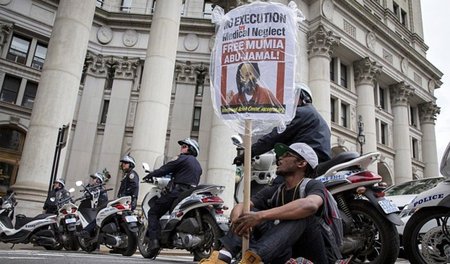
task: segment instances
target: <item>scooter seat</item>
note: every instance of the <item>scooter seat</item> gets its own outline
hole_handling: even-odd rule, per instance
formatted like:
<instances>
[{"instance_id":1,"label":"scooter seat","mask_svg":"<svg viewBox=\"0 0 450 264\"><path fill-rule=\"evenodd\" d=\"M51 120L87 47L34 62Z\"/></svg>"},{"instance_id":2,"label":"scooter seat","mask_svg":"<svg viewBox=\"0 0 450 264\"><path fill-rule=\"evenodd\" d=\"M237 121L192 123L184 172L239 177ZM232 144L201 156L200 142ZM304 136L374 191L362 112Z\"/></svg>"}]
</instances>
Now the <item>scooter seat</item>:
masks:
<instances>
[{"instance_id":1,"label":"scooter seat","mask_svg":"<svg viewBox=\"0 0 450 264\"><path fill-rule=\"evenodd\" d=\"M333 158L327 161L318 164L317 169L316 167L317 176L323 175L326 172L332 167L338 164L340 164L354 159L360 156L361 155L357 152L342 152L337 155Z\"/></svg>"},{"instance_id":2,"label":"scooter seat","mask_svg":"<svg viewBox=\"0 0 450 264\"><path fill-rule=\"evenodd\" d=\"M192 188L181 193L178 197L172 204L171 209L170 207L169 213L172 212L176 205L182 200L192 194L193 191L200 189L202 189L208 186L212 186L210 185L199 185L197 186Z\"/></svg>"},{"instance_id":3,"label":"scooter seat","mask_svg":"<svg viewBox=\"0 0 450 264\"><path fill-rule=\"evenodd\" d=\"M35 220L44 219L49 216L54 215L52 214L40 214L34 217L26 217L25 215L21 214L20 214L16 216L16 218L15 229L19 229L26 224L30 222Z\"/></svg>"}]
</instances>

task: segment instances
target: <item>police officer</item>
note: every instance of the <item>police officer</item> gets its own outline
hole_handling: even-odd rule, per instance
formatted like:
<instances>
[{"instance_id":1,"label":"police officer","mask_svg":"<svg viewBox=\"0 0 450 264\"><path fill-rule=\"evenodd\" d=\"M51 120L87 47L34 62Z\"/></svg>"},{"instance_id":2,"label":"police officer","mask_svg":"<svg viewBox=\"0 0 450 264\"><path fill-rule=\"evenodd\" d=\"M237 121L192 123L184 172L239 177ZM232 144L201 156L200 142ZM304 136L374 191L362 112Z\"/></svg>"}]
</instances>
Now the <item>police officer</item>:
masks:
<instances>
[{"instance_id":1,"label":"police officer","mask_svg":"<svg viewBox=\"0 0 450 264\"><path fill-rule=\"evenodd\" d=\"M307 144L313 148L317 155L320 163L331 159L331 134L329 126L312 104L312 94L309 87L301 83L294 84L299 91L299 99L295 116L292 121L288 124L283 132L279 133L276 127L269 133L263 136L252 145L251 152L252 157L262 154L274 148L275 143L282 143L286 145L302 142ZM239 165L244 162L244 157L242 155L235 158L233 164ZM283 178L278 176L274 183L279 183Z\"/></svg>"},{"instance_id":2,"label":"police officer","mask_svg":"<svg viewBox=\"0 0 450 264\"><path fill-rule=\"evenodd\" d=\"M177 142L181 147L180 155L175 159L167 163L158 169L148 174L148 175L142 179L146 181L151 181L153 177L162 177L171 174L172 178L169 190L159 198L155 202L149 211L148 216L148 228L147 237L149 240L149 250L154 250L159 249L160 231L161 228L159 222L160 217L162 216L171 208L172 204L182 192L194 187L198 185L202 171L200 164L196 158L199 153L199 145L194 139L187 138Z\"/></svg>"},{"instance_id":3,"label":"police officer","mask_svg":"<svg viewBox=\"0 0 450 264\"><path fill-rule=\"evenodd\" d=\"M136 164L134 158L128 154L122 157L120 161L120 167L124 174L121 183L118 193L118 197L129 196L132 198L131 208L133 211L136 207L139 190L139 177L137 173L134 169Z\"/></svg>"},{"instance_id":4,"label":"police officer","mask_svg":"<svg viewBox=\"0 0 450 264\"><path fill-rule=\"evenodd\" d=\"M55 214L57 213L57 209L56 198L59 197L63 197L71 194L66 190L65 189L65 182L63 179L59 178L53 182L53 188L49 193L43 207L45 213L50 214ZM53 196L54 200L52 202L51 199Z\"/></svg>"}]
</instances>

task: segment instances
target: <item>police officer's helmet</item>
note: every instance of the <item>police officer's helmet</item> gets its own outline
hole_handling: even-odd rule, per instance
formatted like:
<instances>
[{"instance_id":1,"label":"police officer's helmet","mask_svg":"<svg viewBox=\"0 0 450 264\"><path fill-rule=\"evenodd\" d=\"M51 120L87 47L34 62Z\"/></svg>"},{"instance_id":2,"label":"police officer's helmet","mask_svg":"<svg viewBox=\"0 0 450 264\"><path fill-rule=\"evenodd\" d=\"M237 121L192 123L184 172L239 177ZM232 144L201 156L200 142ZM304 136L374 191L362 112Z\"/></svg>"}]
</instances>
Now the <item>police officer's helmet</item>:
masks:
<instances>
[{"instance_id":1,"label":"police officer's helmet","mask_svg":"<svg viewBox=\"0 0 450 264\"><path fill-rule=\"evenodd\" d=\"M199 145L196 140L189 138L188 138L178 141L178 144L181 145L186 145L188 146L189 154L190 154L196 157L197 156L198 156L200 150Z\"/></svg>"},{"instance_id":2,"label":"police officer's helmet","mask_svg":"<svg viewBox=\"0 0 450 264\"><path fill-rule=\"evenodd\" d=\"M130 164L130 167L133 168L137 165L136 164L135 159L128 154L126 155L125 155L121 158L120 162L122 162Z\"/></svg>"},{"instance_id":3,"label":"police officer's helmet","mask_svg":"<svg viewBox=\"0 0 450 264\"><path fill-rule=\"evenodd\" d=\"M310 89L306 84L302 83L296 83L295 86L299 93L299 97L303 102L304 103L312 103L313 99L311 90Z\"/></svg>"},{"instance_id":4,"label":"police officer's helmet","mask_svg":"<svg viewBox=\"0 0 450 264\"><path fill-rule=\"evenodd\" d=\"M99 180L101 184L103 184L105 180L105 178L104 174L100 172L96 172L95 174L91 174L90 177L96 179L98 179Z\"/></svg>"},{"instance_id":5,"label":"police officer's helmet","mask_svg":"<svg viewBox=\"0 0 450 264\"><path fill-rule=\"evenodd\" d=\"M64 179L60 178L56 180L55 179L54 183L57 183L62 184L60 185L64 188L65 187L65 183Z\"/></svg>"}]
</instances>

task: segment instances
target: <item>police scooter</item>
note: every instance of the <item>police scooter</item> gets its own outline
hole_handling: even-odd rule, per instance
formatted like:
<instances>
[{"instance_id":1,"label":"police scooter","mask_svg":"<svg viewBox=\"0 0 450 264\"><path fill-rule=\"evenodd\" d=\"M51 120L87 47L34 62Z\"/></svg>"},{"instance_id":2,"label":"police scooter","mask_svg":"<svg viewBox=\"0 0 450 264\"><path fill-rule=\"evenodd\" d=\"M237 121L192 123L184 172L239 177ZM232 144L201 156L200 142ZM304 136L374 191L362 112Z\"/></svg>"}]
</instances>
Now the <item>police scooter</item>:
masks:
<instances>
[{"instance_id":1,"label":"police scooter","mask_svg":"<svg viewBox=\"0 0 450 264\"><path fill-rule=\"evenodd\" d=\"M113 189L103 189L103 183L95 186L84 186L82 182L78 181L75 185L84 187L84 195L76 200L91 200L92 208L85 208L80 205L78 209L78 214L84 230L89 225L94 225L93 229L94 235L90 237L79 235L78 240L80 246L84 251L91 252L98 248L98 244L103 244L124 256L131 256L136 252L137 246L137 240L138 222L136 217L131 210L131 196L125 196L108 202L106 206L102 208L97 208L99 198L101 193Z\"/></svg>"},{"instance_id":2,"label":"police scooter","mask_svg":"<svg viewBox=\"0 0 450 264\"><path fill-rule=\"evenodd\" d=\"M15 200L15 194L13 191L7 198L3 200L0 218L0 241L4 243L10 243L15 244L22 243L24 244L31 243L38 246L42 246L48 249L56 249L61 245L56 238L54 230L56 230L56 215L50 214L40 214L32 218L27 217L21 214L16 216L16 222L14 227L10 217L17 203Z\"/></svg>"},{"instance_id":3,"label":"police scooter","mask_svg":"<svg viewBox=\"0 0 450 264\"><path fill-rule=\"evenodd\" d=\"M403 243L406 255L412 264L418 264L433 263L437 264L444 263L450 263L450 177L450 142L445 151L441 162L440 169L441 174L448 178L441 182L435 187L419 194L402 210L400 216L407 220L403 235Z\"/></svg>"},{"instance_id":4,"label":"police scooter","mask_svg":"<svg viewBox=\"0 0 450 264\"><path fill-rule=\"evenodd\" d=\"M222 199L218 196L224 191L224 186L210 185L199 185L182 193L174 202L170 211L160 218L161 229L161 239L160 244L161 248L175 248L189 250L194 256L194 261L209 257L212 251L218 247L220 239L228 229L228 217L223 214L223 210L227 210ZM168 177L153 177L150 181L146 182L151 186L150 190L145 196L142 203L142 208L141 225L139 229L139 233L138 248L144 258L148 258L155 259L159 254L161 249L150 250L146 237L148 226L148 212L158 198L159 198L171 179L169 175ZM143 162L143 166L146 173L150 172L149 165Z\"/></svg>"}]
</instances>

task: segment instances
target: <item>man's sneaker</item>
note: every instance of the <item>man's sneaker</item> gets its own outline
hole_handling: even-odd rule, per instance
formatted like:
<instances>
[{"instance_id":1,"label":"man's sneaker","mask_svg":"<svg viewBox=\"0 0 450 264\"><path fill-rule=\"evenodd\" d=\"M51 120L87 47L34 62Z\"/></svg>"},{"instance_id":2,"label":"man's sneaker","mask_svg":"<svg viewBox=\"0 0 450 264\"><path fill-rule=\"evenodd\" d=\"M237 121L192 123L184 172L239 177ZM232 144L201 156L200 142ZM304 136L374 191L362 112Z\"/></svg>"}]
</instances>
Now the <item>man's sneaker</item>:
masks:
<instances>
[{"instance_id":1,"label":"man's sneaker","mask_svg":"<svg viewBox=\"0 0 450 264\"><path fill-rule=\"evenodd\" d=\"M200 262L198 263L205 264L227 264L230 262L227 262L219 258L220 254L219 251L213 251L210 256L209 258L200 260Z\"/></svg>"},{"instance_id":2,"label":"man's sneaker","mask_svg":"<svg viewBox=\"0 0 450 264\"><path fill-rule=\"evenodd\" d=\"M300 258L294 259L292 258L285 263L286 264L312 264L314 263L309 260L302 257L298 257Z\"/></svg>"},{"instance_id":3,"label":"man's sneaker","mask_svg":"<svg viewBox=\"0 0 450 264\"><path fill-rule=\"evenodd\" d=\"M239 263L242 264L258 264L263 263L259 255L256 254L256 253L249 250L247 250L244 254L243 258L242 259Z\"/></svg>"}]
</instances>

